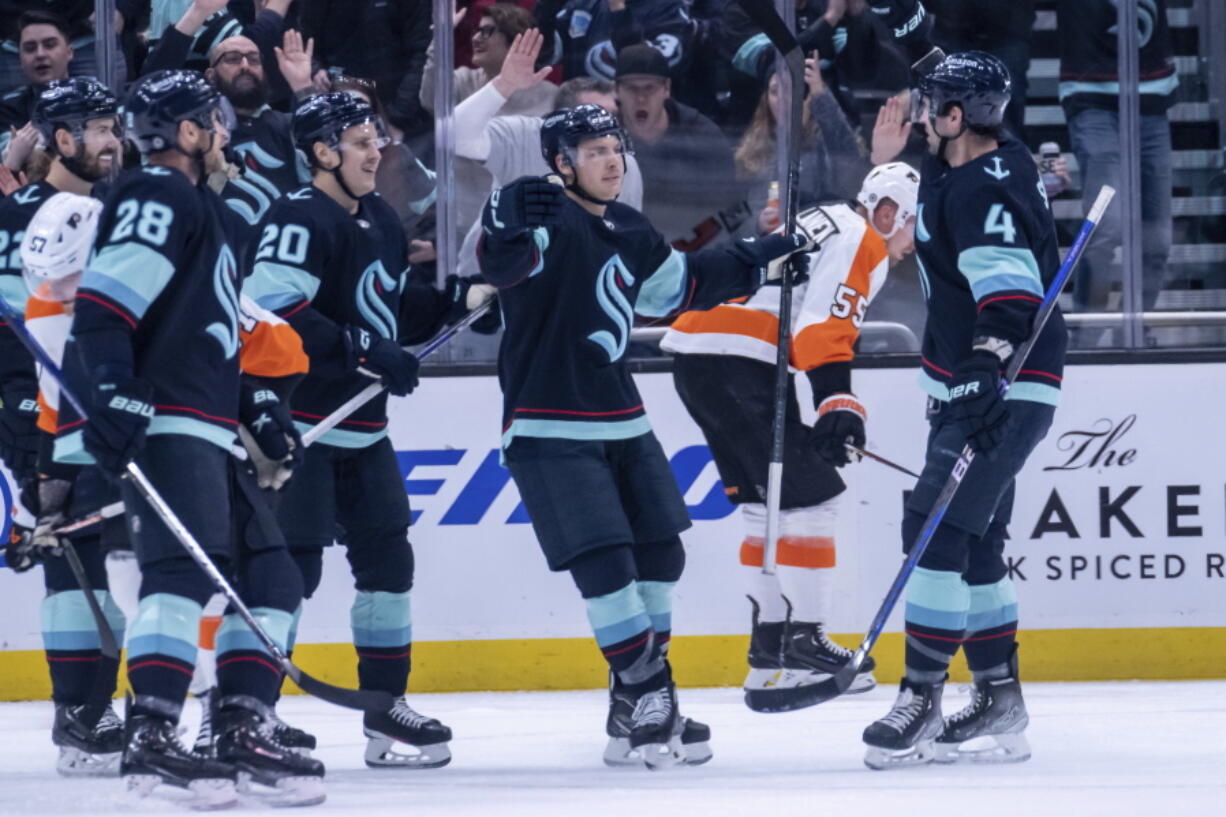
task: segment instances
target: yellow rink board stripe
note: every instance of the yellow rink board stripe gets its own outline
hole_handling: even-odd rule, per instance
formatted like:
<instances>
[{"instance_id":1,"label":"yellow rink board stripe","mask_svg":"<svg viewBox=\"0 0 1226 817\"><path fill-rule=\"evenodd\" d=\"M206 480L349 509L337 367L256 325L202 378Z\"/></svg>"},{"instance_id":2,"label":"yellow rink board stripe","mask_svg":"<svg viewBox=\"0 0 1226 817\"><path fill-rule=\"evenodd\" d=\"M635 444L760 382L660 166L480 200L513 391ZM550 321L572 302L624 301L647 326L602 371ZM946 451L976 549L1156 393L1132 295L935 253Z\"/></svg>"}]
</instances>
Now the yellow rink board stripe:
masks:
<instances>
[{"instance_id":1,"label":"yellow rink board stripe","mask_svg":"<svg viewBox=\"0 0 1226 817\"><path fill-rule=\"evenodd\" d=\"M1020 632L1022 679L1029 681L1172 680L1226 678L1226 628L1159 628L1143 629L1038 630ZM591 638L421 642L414 644L411 692L448 692L498 690L546 690L600 688L607 684L607 668ZM679 685L693 687L739 686L744 679L747 635L730 636L680 636L673 639L670 653ZM0 700L47 699L50 695L50 682L42 651L0 651ZM335 684L356 686L356 661L351 644L308 644L297 647L294 657L308 673ZM878 665L877 679L891 686L902 673L902 634L884 634L873 653ZM962 682L970 678L960 656L951 671L951 679ZM846 635L835 638L844 645L853 646L859 637Z\"/></svg>"}]
</instances>

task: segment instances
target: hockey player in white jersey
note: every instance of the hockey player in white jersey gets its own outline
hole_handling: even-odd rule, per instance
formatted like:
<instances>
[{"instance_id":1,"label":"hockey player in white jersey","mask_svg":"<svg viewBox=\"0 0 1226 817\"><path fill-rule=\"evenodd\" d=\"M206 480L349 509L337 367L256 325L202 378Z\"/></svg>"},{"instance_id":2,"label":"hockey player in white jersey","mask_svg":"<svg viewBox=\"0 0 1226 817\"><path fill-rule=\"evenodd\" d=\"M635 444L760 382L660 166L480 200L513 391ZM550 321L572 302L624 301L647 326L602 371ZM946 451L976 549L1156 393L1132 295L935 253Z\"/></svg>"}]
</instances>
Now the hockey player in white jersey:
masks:
<instances>
[{"instance_id":1,"label":"hockey player in white jersey","mask_svg":"<svg viewBox=\"0 0 1226 817\"><path fill-rule=\"evenodd\" d=\"M746 528L739 561L746 568L753 619L745 692L749 708L769 712L793 710L818 703L810 694L816 684L838 671L852 655L827 635L836 559L835 530L839 499L846 487L836 469L850 463L848 444L864 446L867 411L852 391L850 363L867 308L886 280L889 265L913 251L919 174L904 163L891 163L872 169L854 203L832 203L810 208L799 215L799 228L812 235L828 235L807 257L808 273L794 291L790 361L793 371L803 372L811 384L817 420L812 429L802 422L794 386L789 396L776 574L762 572L765 532L767 470L771 445L779 297L778 288L765 287L750 298L730 302L709 311L685 313L674 322L660 345L674 355L674 378L679 394L709 444L729 500L741 508ZM875 686L870 658L849 691L862 692Z\"/></svg>"}]
</instances>

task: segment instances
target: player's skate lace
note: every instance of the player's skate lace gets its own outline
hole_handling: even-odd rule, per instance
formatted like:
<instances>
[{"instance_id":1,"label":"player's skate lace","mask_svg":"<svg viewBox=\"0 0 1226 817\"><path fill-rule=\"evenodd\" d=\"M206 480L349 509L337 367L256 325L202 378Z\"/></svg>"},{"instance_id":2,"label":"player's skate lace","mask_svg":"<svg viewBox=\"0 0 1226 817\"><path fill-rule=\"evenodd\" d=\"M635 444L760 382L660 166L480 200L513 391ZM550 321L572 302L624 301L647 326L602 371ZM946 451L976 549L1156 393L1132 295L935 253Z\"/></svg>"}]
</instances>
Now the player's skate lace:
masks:
<instances>
[{"instance_id":1,"label":"player's skate lace","mask_svg":"<svg viewBox=\"0 0 1226 817\"><path fill-rule=\"evenodd\" d=\"M892 710L883 717L880 722L891 727L901 733L922 713L925 703L924 698L907 689L902 694Z\"/></svg>"},{"instance_id":2,"label":"player's skate lace","mask_svg":"<svg viewBox=\"0 0 1226 817\"><path fill-rule=\"evenodd\" d=\"M114 731L122 732L124 725L122 721L112 707L108 705L103 710L98 722L95 727L95 731L99 733L106 733Z\"/></svg>"},{"instance_id":3,"label":"player's skate lace","mask_svg":"<svg viewBox=\"0 0 1226 817\"><path fill-rule=\"evenodd\" d=\"M636 726L653 726L662 724L668 721L671 716L671 710L667 688L647 693L638 699L631 719Z\"/></svg>"},{"instance_id":4,"label":"player's skate lace","mask_svg":"<svg viewBox=\"0 0 1226 817\"><path fill-rule=\"evenodd\" d=\"M819 626L816 633L819 642L823 649L843 660L850 660L853 655L853 651L838 644L832 641L825 632L823 628Z\"/></svg>"},{"instance_id":5,"label":"player's skate lace","mask_svg":"<svg viewBox=\"0 0 1226 817\"><path fill-rule=\"evenodd\" d=\"M956 727L967 721L974 719L987 704L986 695L982 687L977 684L972 687L972 698L968 705L947 719L946 729Z\"/></svg>"},{"instance_id":6,"label":"player's skate lace","mask_svg":"<svg viewBox=\"0 0 1226 817\"><path fill-rule=\"evenodd\" d=\"M433 721L432 717L422 715L408 705L404 697L399 697L388 714L396 721L412 729L419 728Z\"/></svg>"}]
</instances>

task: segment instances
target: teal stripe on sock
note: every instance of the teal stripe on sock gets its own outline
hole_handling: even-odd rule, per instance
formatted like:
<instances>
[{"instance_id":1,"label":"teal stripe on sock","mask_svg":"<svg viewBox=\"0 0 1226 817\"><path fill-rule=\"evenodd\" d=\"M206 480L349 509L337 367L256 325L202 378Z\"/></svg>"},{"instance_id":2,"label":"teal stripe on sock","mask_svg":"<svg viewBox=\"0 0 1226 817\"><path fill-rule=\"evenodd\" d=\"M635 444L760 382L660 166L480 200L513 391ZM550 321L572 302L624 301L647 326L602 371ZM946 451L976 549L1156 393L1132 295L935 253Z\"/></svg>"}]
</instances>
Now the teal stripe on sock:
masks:
<instances>
[{"instance_id":1,"label":"teal stripe on sock","mask_svg":"<svg viewBox=\"0 0 1226 817\"><path fill-rule=\"evenodd\" d=\"M651 622L652 628L657 632L664 632L671 631L672 606L673 592L676 582L639 581L638 586L638 591Z\"/></svg>"},{"instance_id":2,"label":"teal stripe on sock","mask_svg":"<svg viewBox=\"0 0 1226 817\"><path fill-rule=\"evenodd\" d=\"M100 641L95 622L83 590L69 590L55 593L45 597L41 604L41 622L44 646L49 650L78 650L99 649Z\"/></svg>"},{"instance_id":3,"label":"teal stripe on sock","mask_svg":"<svg viewBox=\"0 0 1226 817\"><path fill-rule=\"evenodd\" d=\"M136 617L130 626L128 648L129 664L135 657L151 654L165 654L194 665L199 635L199 623L203 610L202 606L185 597L166 593L157 593L145 597L140 600Z\"/></svg>"},{"instance_id":4,"label":"teal stripe on sock","mask_svg":"<svg viewBox=\"0 0 1226 817\"><path fill-rule=\"evenodd\" d=\"M224 616L216 637L216 650L218 655L235 650L261 651L270 654L263 644L242 618L236 614L229 614ZM260 626L284 652L288 641L288 636L293 620L293 614L273 608L257 607L251 609L252 614Z\"/></svg>"},{"instance_id":5,"label":"teal stripe on sock","mask_svg":"<svg viewBox=\"0 0 1226 817\"><path fill-rule=\"evenodd\" d=\"M607 595L586 599L587 614L598 644L603 647L623 641L649 628L651 624L636 582L631 582L621 589Z\"/></svg>"},{"instance_id":6,"label":"teal stripe on sock","mask_svg":"<svg viewBox=\"0 0 1226 817\"><path fill-rule=\"evenodd\" d=\"M957 631L965 629L970 600L970 592L960 573L916 568L907 584L906 593L906 620L926 627Z\"/></svg>"},{"instance_id":7,"label":"teal stripe on sock","mask_svg":"<svg viewBox=\"0 0 1226 817\"><path fill-rule=\"evenodd\" d=\"M968 632L976 632L991 629L1016 621L1018 617L1018 609L1016 589L1010 578L1006 577L998 582L988 585L970 585L970 602L967 623Z\"/></svg>"},{"instance_id":8,"label":"teal stripe on sock","mask_svg":"<svg viewBox=\"0 0 1226 817\"><path fill-rule=\"evenodd\" d=\"M358 591L351 609L351 624L355 647L396 647L411 643L412 637L411 626L410 591L399 593Z\"/></svg>"}]
</instances>

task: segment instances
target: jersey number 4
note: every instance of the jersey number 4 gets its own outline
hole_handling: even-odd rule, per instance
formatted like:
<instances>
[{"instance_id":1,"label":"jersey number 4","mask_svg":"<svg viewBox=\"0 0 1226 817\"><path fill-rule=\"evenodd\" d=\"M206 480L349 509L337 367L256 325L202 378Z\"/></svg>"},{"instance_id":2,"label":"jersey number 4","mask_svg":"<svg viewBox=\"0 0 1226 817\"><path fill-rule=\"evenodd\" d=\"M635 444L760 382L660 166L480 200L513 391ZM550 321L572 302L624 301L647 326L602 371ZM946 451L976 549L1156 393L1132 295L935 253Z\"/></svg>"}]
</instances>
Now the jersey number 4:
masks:
<instances>
[{"instance_id":1,"label":"jersey number 4","mask_svg":"<svg viewBox=\"0 0 1226 817\"><path fill-rule=\"evenodd\" d=\"M1010 212L1004 209L1003 204L997 203L992 205L985 220L984 231L985 235L1000 234L1005 242L1011 244L1015 242L1016 232L1013 218Z\"/></svg>"},{"instance_id":2,"label":"jersey number 4","mask_svg":"<svg viewBox=\"0 0 1226 817\"><path fill-rule=\"evenodd\" d=\"M850 318L854 326L860 327L864 320L867 307L867 299L856 290L845 284L840 284L831 307L831 314L837 318Z\"/></svg>"}]
</instances>

